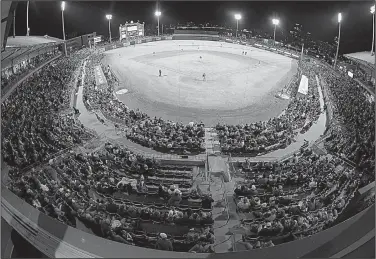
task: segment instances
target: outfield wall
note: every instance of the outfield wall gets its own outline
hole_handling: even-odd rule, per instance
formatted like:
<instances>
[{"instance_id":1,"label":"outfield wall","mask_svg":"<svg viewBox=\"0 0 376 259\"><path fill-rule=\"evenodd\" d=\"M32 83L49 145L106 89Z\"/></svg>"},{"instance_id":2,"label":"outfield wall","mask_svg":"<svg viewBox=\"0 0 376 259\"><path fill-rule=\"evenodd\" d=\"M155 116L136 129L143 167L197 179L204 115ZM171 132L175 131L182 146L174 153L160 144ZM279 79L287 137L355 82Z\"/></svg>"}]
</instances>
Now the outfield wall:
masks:
<instances>
[{"instance_id":1,"label":"outfield wall","mask_svg":"<svg viewBox=\"0 0 376 259\"><path fill-rule=\"evenodd\" d=\"M219 36L213 36L202 34L174 34L172 37L173 40L196 40L213 41L218 41L220 40Z\"/></svg>"},{"instance_id":2,"label":"outfield wall","mask_svg":"<svg viewBox=\"0 0 376 259\"><path fill-rule=\"evenodd\" d=\"M217 31L213 31L197 30L188 30L190 29L185 30L177 29L179 30L174 30L174 35L184 35L182 34L189 35L200 35L213 36L217 36L218 34L218 32Z\"/></svg>"},{"instance_id":3,"label":"outfield wall","mask_svg":"<svg viewBox=\"0 0 376 259\"><path fill-rule=\"evenodd\" d=\"M167 36L155 37L156 36L148 37L143 37L139 39L135 40L118 42L106 45L100 48L103 51L108 51L114 49L131 46L135 47L135 45L140 44L157 41L170 40L192 40L213 41L218 41L230 43L250 46L261 49L265 50L289 57L295 59L300 59L300 56L286 49L275 48L257 43L254 39L250 39L245 41L241 41L224 37L220 37L215 35L199 34L175 34L171 36Z\"/></svg>"}]
</instances>

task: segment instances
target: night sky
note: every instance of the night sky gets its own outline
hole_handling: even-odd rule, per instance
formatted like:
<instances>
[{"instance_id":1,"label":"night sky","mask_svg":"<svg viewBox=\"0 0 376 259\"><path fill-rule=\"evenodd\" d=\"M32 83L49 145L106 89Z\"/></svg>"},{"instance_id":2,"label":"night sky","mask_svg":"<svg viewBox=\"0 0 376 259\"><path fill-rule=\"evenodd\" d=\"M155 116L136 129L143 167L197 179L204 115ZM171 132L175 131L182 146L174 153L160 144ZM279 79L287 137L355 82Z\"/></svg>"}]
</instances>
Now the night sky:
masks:
<instances>
[{"instance_id":1,"label":"night sky","mask_svg":"<svg viewBox=\"0 0 376 259\"><path fill-rule=\"evenodd\" d=\"M279 30L290 31L295 23L301 23L305 31L311 32L314 39L332 42L338 32L337 13L342 12L343 18L341 32L341 53L347 53L367 50L371 49L372 33L372 16L370 12L370 6L375 2L369 1L338 2L319 1L313 2L304 1L294 2L275 2L271 1L257 2L253 1L241 2L211 1L207 2L203 1L170 1L159 3L162 14L160 21L163 24L191 21L198 23L210 22L220 25L236 26L233 13L242 13L242 19L239 24L240 29L252 29L273 30L271 18L276 15L280 20L280 27L277 31L277 39ZM65 21L65 30L68 35L76 31L78 35L95 31L99 34L108 36L108 25L105 15L110 12L113 16L112 27L113 37L118 37L118 25L130 20L156 24L154 13L156 9L156 2L143 1L105 2L98 2L84 1L82 2L66 2L66 8L64 13ZM62 38L62 31L60 1L39 1L30 3L29 24L31 35L48 35L54 37ZM26 2L19 2L16 13L16 35L26 35Z\"/></svg>"}]
</instances>

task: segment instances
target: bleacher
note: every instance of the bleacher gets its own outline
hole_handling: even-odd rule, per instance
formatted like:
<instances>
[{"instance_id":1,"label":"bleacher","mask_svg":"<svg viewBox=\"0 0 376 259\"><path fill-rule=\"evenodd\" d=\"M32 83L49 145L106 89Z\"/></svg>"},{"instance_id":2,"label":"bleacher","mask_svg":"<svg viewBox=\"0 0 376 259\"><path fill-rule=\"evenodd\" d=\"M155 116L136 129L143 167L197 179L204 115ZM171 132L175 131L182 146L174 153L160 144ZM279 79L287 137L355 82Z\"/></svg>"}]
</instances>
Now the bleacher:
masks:
<instances>
[{"instance_id":1,"label":"bleacher","mask_svg":"<svg viewBox=\"0 0 376 259\"><path fill-rule=\"evenodd\" d=\"M29 179L37 190L42 182L57 182L63 187L55 192L51 188L48 192L48 199L53 203L43 204L39 209L43 212L71 226L76 227L76 222L69 211L74 210L76 218L95 234L102 237L112 239L122 243L154 248L159 233L165 233L174 245L174 251L187 251L195 245L198 238L205 239L214 222L211 213L212 209L211 202L207 203L203 202L205 198L193 185L192 167L186 166L170 166L166 165L148 168L149 161L145 161L143 171L133 166L127 166L118 159L128 152L108 143L105 148L100 150L92 157L87 157L83 154L64 154L56 158L43 168L33 173L24 173L22 179ZM102 228L108 218L112 230L108 233ZM72 190L71 194L64 197L59 194L65 190ZM181 199L176 201L172 198L179 191ZM20 175L12 175L13 180L17 181ZM129 160L134 156L130 154ZM89 171L93 173L86 176ZM188 237L193 234L195 238ZM19 188L17 183L14 187ZM62 209L56 210L57 206Z\"/></svg>"}]
</instances>

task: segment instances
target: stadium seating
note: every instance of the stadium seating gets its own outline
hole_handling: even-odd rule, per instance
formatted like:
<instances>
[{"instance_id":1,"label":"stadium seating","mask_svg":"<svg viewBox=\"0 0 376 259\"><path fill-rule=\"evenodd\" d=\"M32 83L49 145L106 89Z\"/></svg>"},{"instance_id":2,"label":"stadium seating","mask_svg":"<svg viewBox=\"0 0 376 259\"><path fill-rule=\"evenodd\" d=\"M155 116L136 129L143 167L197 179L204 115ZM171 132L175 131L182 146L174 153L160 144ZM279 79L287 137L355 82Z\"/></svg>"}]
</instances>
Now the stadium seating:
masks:
<instances>
[{"instance_id":1,"label":"stadium seating","mask_svg":"<svg viewBox=\"0 0 376 259\"><path fill-rule=\"evenodd\" d=\"M102 55L96 51L82 49L47 66L19 86L17 90L2 103L2 156L10 168L7 185L11 191L42 212L73 227L80 221L96 235L123 243L152 248L156 248L161 237L171 240L174 251L190 251L197 243L211 246L215 241L212 197L201 193L195 184L192 166L162 165L157 159L147 158L124 147L108 142L94 150L88 151L81 147L96 135L83 126L72 112L65 115L62 111L69 110L74 76L83 60L88 60L83 92L85 103L88 109L100 109L106 118L117 121L119 127L125 130L128 139L161 152L188 155L204 153L204 125L200 123L182 124L151 117L140 111L131 110L113 96L114 78L106 74L109 85L104 89L95 89L94 67L101 64ZM284 161L270 163L236 162L234 172L244 178L234 190L234 201L244 229L243 241L248 243L251 248L263 248L305 237L333 225L358 189L374 181L374 124L374 104L367 92L353 81L319 63L306 62L300 67L312 82L317 74L328 89L330 99L333 103L335 115L323 140L329 154L318 155L310 149L301 149L299 153ZM317 119L321 112L316 84L312 83L307 96L294 98L281 116L265 122L242 125L217 125L216 129L220 138L222 153L240 156L256 156L285 147L294 141L295 136L308 130ZM6 83L11 85L17 77Z\"/></svg>"}]
</instances>

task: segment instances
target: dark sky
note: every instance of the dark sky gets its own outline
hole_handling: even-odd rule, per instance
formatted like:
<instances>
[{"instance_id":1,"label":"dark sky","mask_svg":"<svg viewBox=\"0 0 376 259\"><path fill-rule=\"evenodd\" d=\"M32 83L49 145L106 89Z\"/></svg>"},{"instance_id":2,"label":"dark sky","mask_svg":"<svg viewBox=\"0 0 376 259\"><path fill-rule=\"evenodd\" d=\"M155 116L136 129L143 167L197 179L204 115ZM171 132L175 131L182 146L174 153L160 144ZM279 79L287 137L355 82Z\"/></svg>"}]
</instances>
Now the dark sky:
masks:
<instances>
[{"instance_id":1,"label":"dark sky","mask_svg":"<svg viewBox=\"0 0 376 259\"><path fill-rule=\"evenodd\" d=\"M208 1L191 1L187 2L179 1L159 2L162 13L160 22L164 24L189 21L198 23L209 22L236 26L234 18L234 13L238 12L242 14L242 19L239 24L240 28L272 30L271 19L273 15L278 16L281 22L280 27L287 32L292 29L294 23L303 24L304 30L312 33L313 38L331 42L338 32L337 13L342 11L343 19L341 33L341 53L362 51L370 49L372 38L372 16L369 11L372 1L349 1L345 2L333 1L322 1L310 2L306 1L288 2L280 2L266 1L260 2L250 1L244 2ZM118 36L118 25L130 20L156 24L154 13L156 9L156 2L142 1L105 2L95 1L83 1L81 2L66 2L66 9L64 13L66 33L78 32L79 34L88 33L95 31L99 34L108 35L108 25L105 15L110 12L113 16L112 27L113 36ZM37 1L30 2L29 23L31 30L31 35L46 35L62 38L62 32L60 2L56 1ZM16 35L26 35L26 2L19 2L16 15Z\"/></svg>"}]
</instances>

